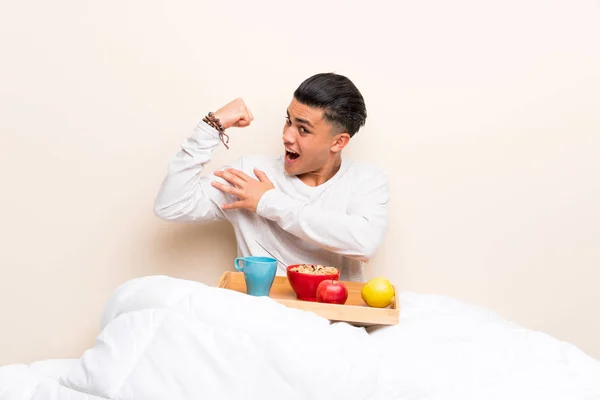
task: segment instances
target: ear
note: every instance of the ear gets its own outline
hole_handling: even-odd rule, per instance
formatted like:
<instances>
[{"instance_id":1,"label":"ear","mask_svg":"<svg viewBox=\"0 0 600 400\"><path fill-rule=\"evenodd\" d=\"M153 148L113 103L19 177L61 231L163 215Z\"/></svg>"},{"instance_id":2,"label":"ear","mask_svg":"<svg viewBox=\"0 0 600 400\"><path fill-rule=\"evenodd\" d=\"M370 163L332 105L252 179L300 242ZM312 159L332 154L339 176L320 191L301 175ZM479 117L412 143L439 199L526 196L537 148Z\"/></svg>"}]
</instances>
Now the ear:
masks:
<instances>
[{"instance_id":1,"label":"ear","mask_svg":"<svg viewBox=\"0 0 600 400\"><path fill-rule=\"evenodd\" d=\"M346 147L350 140L350 136L348 133L344 132L343 133L339 133L334 136L333 139L330 149L331 152L335 153L339 152L345 147Z\"/></svg>"}]
</instances>

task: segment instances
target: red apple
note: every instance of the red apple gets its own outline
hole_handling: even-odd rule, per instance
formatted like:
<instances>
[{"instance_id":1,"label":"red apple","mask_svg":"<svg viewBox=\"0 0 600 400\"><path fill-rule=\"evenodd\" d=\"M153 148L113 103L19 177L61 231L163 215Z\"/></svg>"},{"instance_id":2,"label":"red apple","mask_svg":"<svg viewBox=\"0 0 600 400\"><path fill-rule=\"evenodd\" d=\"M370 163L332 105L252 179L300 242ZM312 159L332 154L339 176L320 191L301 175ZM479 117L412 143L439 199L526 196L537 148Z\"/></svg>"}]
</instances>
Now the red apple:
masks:
<instances>
[{"instance_id":1,"label":"red apple","mask_svg":"<svg viewBox=\"0 0 600 400\"><path fill-rule=\"evenodd\" d=\"M343 304L346 302L348 295L348 291L346 287L342 282L335 280L323 280L317 287L316 294L317 302L339 304Z\"/></svg>"}]
</instances>

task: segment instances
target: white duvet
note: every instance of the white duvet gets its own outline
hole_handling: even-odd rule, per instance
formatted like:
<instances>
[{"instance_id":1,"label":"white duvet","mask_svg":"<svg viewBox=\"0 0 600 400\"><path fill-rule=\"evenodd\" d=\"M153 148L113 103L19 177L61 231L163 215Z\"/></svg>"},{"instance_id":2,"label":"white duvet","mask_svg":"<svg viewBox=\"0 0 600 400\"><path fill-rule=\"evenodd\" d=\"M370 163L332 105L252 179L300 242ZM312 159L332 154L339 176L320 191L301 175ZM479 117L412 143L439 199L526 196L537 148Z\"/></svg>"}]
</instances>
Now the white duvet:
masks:
<instances>
[{"instance_id":1,"label":"white duvet","mask_svg":"<svg viewBox=\"0 0 600 400\"><path fill-rule=\"evenodd\" d=\"M560 399L569 400L600 399L600 363L569 344L507 322L491 312L443 297L404 292L400 295L401 321L397 326L367 330L342 323L333 324L311 313L285 307L267 298L259 298L160 275L130 280L118 289L107 304L96 343L77 360L54 360L25 365L11 365L0 368L0 400L105 399L351 399L355 400L396 399L416 400L433 399Z\"/></svg>"}]
</instances>

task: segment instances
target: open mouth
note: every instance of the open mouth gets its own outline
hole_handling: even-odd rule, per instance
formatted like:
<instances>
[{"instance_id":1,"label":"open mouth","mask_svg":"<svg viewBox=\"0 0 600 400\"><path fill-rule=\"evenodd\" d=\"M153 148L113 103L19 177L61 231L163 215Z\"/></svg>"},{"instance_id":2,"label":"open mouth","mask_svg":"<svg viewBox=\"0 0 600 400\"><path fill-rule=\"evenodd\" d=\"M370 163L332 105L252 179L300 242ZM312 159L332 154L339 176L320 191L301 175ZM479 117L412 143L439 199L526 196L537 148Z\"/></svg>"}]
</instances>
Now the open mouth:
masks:
<instances>
[{"instance_id":1,"label":"open mouth","mask_svg":"<svg viewBox=\"0 0 600 400\"><path fill-rule=\"evenodd\" d=\"M296 161L300 156L300 154L288 149L284 149L286 150L285 159L287 163L292 163Z\"/></svg>"}]
</instances>

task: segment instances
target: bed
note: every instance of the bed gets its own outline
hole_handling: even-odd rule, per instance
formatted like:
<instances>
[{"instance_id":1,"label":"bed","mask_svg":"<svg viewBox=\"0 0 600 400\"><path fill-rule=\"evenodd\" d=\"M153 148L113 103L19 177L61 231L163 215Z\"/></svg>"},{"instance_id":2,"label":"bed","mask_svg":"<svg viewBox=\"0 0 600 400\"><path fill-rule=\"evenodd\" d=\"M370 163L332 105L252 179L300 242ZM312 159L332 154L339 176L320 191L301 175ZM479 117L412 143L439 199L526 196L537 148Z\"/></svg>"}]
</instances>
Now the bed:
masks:
<instances>
[{"instance_id":1,"label":"bed","mask_svg":"<svg viewBox=\"0 0 600 400\"><path fill-rule=\"evenodd\" d=\"M163 276L148 276L127 281L113 293L101 316L101 332L94 345L78 359L40 361L29 365L11 365L0 367L0 400L59 399L79 400L106 399L349 399L357 400L542 399L586 400L600 398L600 363L569 343L559 341L543 333L526 329L503 319L493 312L445 297L407 292L400 293L401 317L398 326L361 328L342 323L332 323L310 312L288 308L268 298L258 298L192 281Z\"/></svg>"}]
</instances>

